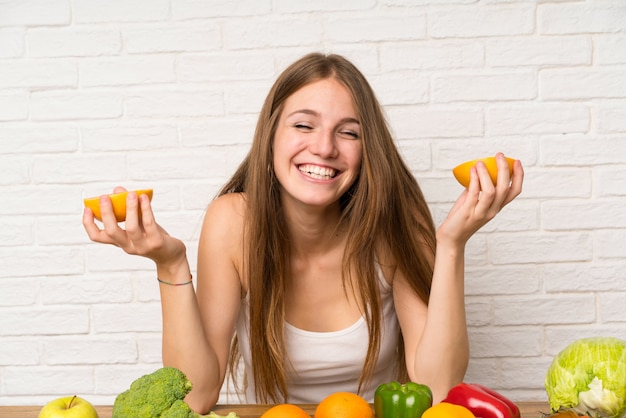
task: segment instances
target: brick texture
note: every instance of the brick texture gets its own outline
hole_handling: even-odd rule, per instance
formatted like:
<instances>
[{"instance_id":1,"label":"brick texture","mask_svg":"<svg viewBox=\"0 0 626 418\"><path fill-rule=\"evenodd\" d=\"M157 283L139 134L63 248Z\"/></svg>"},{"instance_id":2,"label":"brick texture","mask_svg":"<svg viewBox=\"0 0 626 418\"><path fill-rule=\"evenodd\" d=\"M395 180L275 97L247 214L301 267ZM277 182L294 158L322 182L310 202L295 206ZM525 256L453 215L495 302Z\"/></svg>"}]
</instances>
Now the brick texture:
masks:
<instances>
[{"instance_id":1,"label":"brick texture","mask_svg":"<svg viewBox=\"0 0 626 418\"><path fill-rule=\"evenodd\" d=\"M134 379L161 366L161 323L159 297L152 261L126 256L120 249L90 243L81 225L82 198L107 192L117 185L155 189L154 206L159 223L186 243L191 265L195 267L198 235L205 207L247 153L262 100L278 73L294 59L310 51L338 52L352 59L366 75L379 96L403 155L422 185L437 223L441 222L462 190L449 171L462 161L502 151L523 161L526 175L524 193L468 242L466 258L467 312L472 356L465 380L486 384L517 400L546 400L543 378L553 356L569 342L582 336L610 335L626 339L626 210L626 6L622 0L352 0L346 1L262 0L226 1L173 0L0 0L0 353L0 404L42 404L54 397L76 393L98 404L110 404ZM221 398L235 403L238 399L227 384Z\"/></svg>"}]
</instances>

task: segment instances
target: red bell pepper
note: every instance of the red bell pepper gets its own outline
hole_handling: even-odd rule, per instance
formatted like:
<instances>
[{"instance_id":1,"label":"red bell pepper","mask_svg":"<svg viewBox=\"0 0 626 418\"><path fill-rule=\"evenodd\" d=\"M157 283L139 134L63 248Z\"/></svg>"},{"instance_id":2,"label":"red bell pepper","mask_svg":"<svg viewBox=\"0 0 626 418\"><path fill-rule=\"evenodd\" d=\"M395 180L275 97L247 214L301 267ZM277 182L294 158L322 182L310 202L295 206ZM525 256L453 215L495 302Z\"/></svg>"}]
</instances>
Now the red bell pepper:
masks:
<instances>
[{"instance_id":1,"label":"red bell pepper","mask_svg":"<svg viewBox=\"0 0 626 418\"><path fill-rule=\"evenodd\" d=\"M520 411L517 405L513 402L497 392L479 384L461 383L451 389L444 401L466 407L477 417L486 418L520 418Z\"/></svg>"}]
</instances>

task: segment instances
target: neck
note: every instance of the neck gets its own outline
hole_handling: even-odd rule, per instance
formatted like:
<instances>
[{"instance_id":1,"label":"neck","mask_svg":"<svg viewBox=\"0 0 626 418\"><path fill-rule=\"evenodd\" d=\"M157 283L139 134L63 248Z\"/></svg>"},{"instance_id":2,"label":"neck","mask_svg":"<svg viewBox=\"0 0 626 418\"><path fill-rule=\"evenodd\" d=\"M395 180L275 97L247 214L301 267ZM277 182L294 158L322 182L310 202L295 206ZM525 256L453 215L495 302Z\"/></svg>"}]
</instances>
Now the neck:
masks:
<instances>
[{"instance_id":1,"label":"neck","mask_svg":"<svg viewBox=\"0 0 626 418\"><path fill-rule=\"evenodd\" d=\"M300 205L297 207L284 203L283 208L294 255L299 255L317 253L326 253L340 243L345 235L342 227L340 227L341 212L338 204L325 207L315 207Z\"/></svg>"}]
</instances>

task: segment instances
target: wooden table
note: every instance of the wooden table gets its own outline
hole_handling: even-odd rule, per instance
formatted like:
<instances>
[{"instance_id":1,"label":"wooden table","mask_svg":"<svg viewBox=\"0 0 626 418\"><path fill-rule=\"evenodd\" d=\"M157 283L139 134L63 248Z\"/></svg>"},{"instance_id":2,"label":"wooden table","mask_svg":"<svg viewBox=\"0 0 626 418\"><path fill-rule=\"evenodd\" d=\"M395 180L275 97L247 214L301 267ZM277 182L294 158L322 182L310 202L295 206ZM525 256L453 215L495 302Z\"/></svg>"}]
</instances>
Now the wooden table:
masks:
<instances>
[{"instance_id":1,"label":"wooden table","mask_svg":"<svg viewBox=\"0 0 626 418\"><path fill-rule=\"evenodd\" d=\"M218 405L214 410L217 414L224 415L231 411L236 412L240 418L259 418L266 410L270 408L270 405ZM0 418L37 418L37 417L42 406L0 406ZM522 418L541 418L543 413L549 412L549 408L546 402L522 402L517 403L520 408ZM96 406L100 418L111 418L112 406ZM302 405L303 409L313 416L315 409L315 405Z\"/></svg>"}]
</instances>

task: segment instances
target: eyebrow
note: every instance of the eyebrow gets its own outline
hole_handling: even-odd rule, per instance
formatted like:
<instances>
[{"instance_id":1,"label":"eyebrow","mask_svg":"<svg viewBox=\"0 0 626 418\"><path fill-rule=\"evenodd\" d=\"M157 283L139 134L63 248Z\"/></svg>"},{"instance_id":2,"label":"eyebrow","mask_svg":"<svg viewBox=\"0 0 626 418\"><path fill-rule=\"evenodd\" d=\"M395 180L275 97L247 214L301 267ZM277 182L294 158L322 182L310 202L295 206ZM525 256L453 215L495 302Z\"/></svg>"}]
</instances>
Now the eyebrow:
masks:
<instances>
[{"instance_id":1,"label":"eyebrow","mask_svg":"<svg viewBox=\"0 0 626 418\"><path fill-rule=\"evenodd\" d=\"M305 109L307 108L303 109L299 109L292 112L287 115L288 118L296 114L300 113L314 116L319 117L320 113L315 111L311 109ZM347 117L340 120L340 123L354 123L360 125L360 123L358 119L350 117Z\"/></svg>"}]
</instances>

